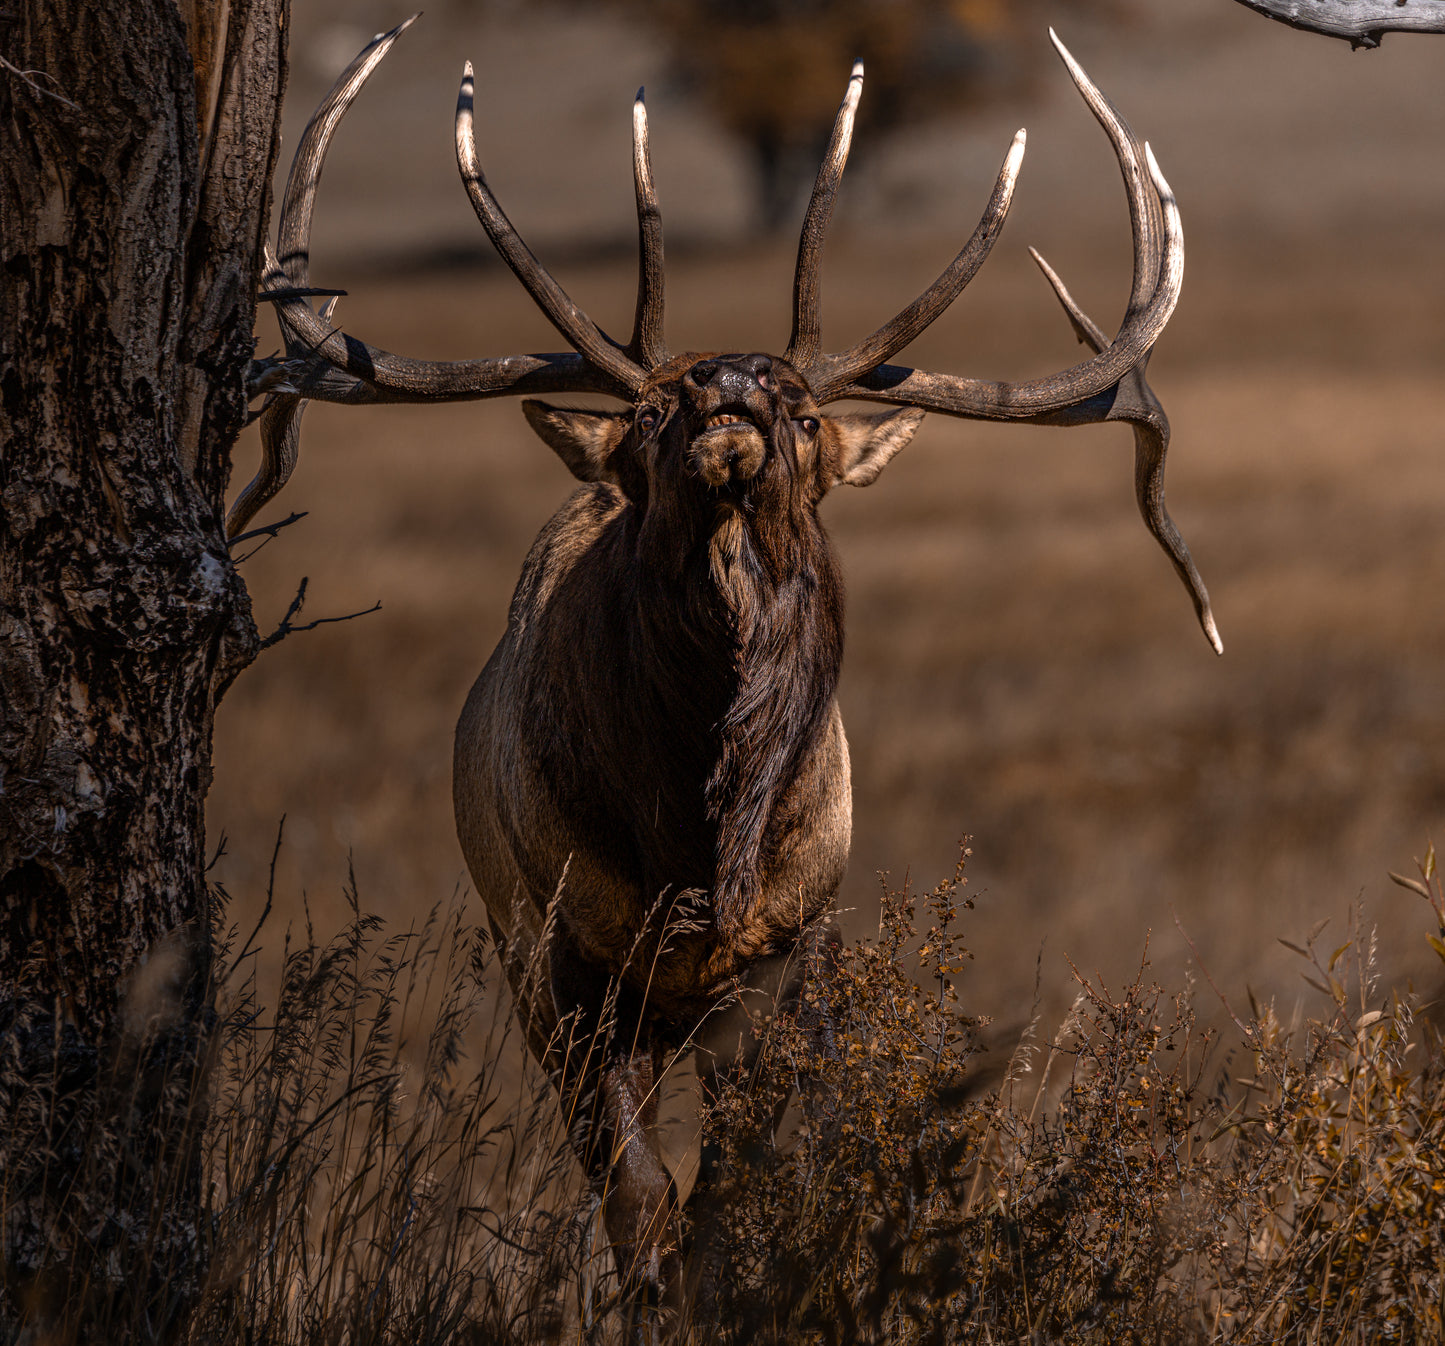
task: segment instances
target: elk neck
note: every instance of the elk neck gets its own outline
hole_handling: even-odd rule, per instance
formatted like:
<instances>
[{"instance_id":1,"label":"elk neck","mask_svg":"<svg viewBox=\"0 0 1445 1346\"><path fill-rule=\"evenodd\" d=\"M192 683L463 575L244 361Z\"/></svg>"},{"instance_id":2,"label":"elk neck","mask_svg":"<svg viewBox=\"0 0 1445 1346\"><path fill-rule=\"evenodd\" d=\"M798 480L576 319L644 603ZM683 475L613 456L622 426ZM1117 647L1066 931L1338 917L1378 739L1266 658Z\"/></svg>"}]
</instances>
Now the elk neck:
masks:
<instances>
[{"instance_id":1,"label":"elk neck","mask_svg":"<svg viewBox=\"0 0 1445 1346\"><path fill-rule=\"evenodd\" d=\"M639 533L637 615L667 731L690 758L689 793L701 785L706 822L715 836L711 881L715 913L722 925L740 923L757 895L766 865L788 825L783 800L827 725L842 659L844 602L841 575L812 503L794 499L735 503L711 499L648 512ZM792 497L797 483L782 481L776 489Z\"/></svg>"}]
</instances>

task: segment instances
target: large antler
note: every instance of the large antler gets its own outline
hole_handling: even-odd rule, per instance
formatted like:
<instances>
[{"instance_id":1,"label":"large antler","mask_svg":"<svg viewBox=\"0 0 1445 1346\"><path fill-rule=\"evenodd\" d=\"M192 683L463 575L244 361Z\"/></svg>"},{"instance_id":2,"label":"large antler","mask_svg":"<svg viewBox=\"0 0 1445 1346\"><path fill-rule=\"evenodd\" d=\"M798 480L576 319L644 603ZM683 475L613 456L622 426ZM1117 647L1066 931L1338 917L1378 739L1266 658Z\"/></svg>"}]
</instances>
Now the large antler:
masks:
<instances>
[{"instance_id":1,"label":"large antler","mask_svg":"<svg viewBox=\"0 0 1445 1346\"><path fill-rule=\"evenodd\" d=\"M1144 377L1148 359L1178 300L1183 274L1183 231L1175 198L1148 145L1143 145L1051 29L1049 35L1085 101L1113 143L1128 194L1134 249L1133 288L1121 327L1111 343L1073 301L1063 284L1036 251L1032 254L1053 286L1080 339L1096 352L1091 359L1046 377L1016 383L965 378L886 364L943 313L979 270L1003 227L1024 153L1025 135L1020 131L1009 150L982 218L965 246L929 289L890 321L844 353L821 354L819 334L819 274L823 237L846 160L862 79L861 66L855 66L805 218L795 276L794 321L788 356L805 374L820 403L849 398L905 404L966 418L1021 420L1060 426L1125 420L1134 426L1136 442L1136 493L1141 514L1190 592L1202 629L1217 654L1223 651L1203 581L1164 505L1163 475L1169 436L1168 419Z\"/></svg>"},{"instance_id":2,"label":"large antler","mask_svg":"<svg viewBox=\"0 0 1445 1346\"><path fill-rule=\"evenodd\" d=\"M584 392L608 394L630 401L651 369L668 357L663 339L662 232L651 172L645 108L640 90L634 110L634 164L641 256L635 331L626 348L613 341L577 306L534 256L497 203L478 165L473 126L473 71L467 62L456 107L456 145L459 169L475 211L494 246L573 351L557 354L514 355L458 362L424 361L393 354L331 327L335 298L318 315L307 300L318 293L309 282L309 239L317 185L333 135L360 89L414 17L374 39L348 66L310 120L300 140L281 205L278 232L279 259L267 248L261 298L275 305L287 349L284 357L252 362L250 391L271 393L261 416L262 468L236 501L227 523L232 537L284 486L295 464L300 417L308 399L350 403L472 400L503 395Z\"/></svg>"}]
</instances>

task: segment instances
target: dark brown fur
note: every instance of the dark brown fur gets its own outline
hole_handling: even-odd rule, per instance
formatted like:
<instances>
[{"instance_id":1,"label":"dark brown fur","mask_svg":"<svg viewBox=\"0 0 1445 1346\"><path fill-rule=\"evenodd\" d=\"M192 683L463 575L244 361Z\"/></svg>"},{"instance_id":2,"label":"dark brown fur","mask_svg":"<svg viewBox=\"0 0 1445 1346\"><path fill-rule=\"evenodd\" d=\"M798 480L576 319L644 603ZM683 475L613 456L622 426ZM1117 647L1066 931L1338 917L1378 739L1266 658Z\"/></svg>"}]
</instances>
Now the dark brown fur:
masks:
<instances>
[{"instance_id":1,"label":"dark brown fur","mask_svg":"<svg viewBox=\"0 0 1445 1346\"><path fill-rule=\"evenodd\" d=\"M527 418L585 483L544 528L522 570L505 635L473 690L457 731L455 786L459 837L508 958L510 977L534 1049L570 1098L589 1099L577 1145L597 1184L609 1187L608 1229L615 1245L632 1249L632 1276L663 1296L677 1284L676 1200L632 1098L640 1071L654 1081L662 1051L687 1044L705 1016L768 955L789 952L829 909L847 861L851 806L846 746L834 696L843 650L843 585L816 507L836 481L867 484L918 426L919 411L824 419L802 377L780 359L758 356L679 357L656 371L625 414L582 413L526 403ZM609 1045L580 1054L564 1045L598 1031ZM738 421L709 429L718 414Z\"/></svg>"}]
</instances>

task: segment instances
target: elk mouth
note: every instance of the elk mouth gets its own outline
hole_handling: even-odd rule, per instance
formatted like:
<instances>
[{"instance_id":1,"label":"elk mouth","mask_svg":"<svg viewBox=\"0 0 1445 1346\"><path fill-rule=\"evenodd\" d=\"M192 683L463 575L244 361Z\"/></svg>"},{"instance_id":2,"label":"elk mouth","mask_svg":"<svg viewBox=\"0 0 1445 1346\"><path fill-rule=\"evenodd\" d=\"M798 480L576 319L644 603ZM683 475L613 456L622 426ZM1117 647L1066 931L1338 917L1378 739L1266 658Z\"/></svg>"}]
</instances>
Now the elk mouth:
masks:
<instances>
[{"instance_id":1,"label":"elk mouth","mask_svg":"<svg viewBox=\"0 0 1445 1346\"><path fill-rule=\"evenodd\" d=\"M762 469L766 456L766 442L762 429L745 410L727 408L709 415L690 445L690 455L694 469L710 486L717 488L750 481Z\"/></svg>"}]
</instances>

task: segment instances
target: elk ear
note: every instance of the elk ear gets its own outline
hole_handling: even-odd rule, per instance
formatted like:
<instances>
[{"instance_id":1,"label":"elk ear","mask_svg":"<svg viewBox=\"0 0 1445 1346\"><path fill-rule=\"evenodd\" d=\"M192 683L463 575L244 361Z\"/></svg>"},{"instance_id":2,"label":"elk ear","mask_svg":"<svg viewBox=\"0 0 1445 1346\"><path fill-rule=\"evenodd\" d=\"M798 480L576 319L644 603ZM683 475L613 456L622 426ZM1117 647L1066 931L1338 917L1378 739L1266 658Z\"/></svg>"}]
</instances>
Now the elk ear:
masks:
<instances>
[{"instance_id":1,"label":"elk ear","mask_svg":"<svg viewBox=\"0 0 1445 1346\"><path fill-rule=\"evenodd\" d=\"M556 452L576 478L585 482L603 481L617 484L618 476L611 457L626 435L627 414L584 411L556 407L534 399L522 401L522 409L527 420L538 436Z\"/></svg>"},{"instance_id":2,"label":"elk ear","mask_svg":"<svg viewBox=\"0 0 1445 1346\"><path fill-rule=\"evenodd\" d=\"M895 454L909 443L924 417L924 412L917 408L905 407L894 411L877 414L851 414L828 418L837 436L840 451L834 484L844 483L860 487L870 485Z\"/></svg>"}]
</instances>

